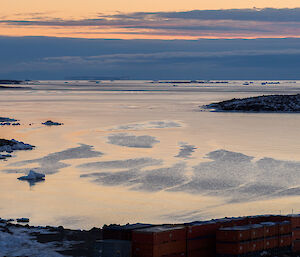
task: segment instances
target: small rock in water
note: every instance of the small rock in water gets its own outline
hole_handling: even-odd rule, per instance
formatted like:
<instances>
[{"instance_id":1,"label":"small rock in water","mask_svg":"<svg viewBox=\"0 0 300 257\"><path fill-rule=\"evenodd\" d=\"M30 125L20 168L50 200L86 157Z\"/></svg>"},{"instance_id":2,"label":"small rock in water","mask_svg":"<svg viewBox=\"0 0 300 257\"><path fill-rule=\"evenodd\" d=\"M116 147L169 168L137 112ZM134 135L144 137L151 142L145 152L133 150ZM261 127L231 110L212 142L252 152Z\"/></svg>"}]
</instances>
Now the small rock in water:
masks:
<instances>
[{"instance_id":1,"label":"small rock in water","mask_svg":"<svg viewBox=\"0 0 300 257\"><path fill-rule=\"evenodd\" d=\"M16 119L13 119L4 117L0 117L0 126L8 126L12 125L17 126L15 125L20 125L20 123L18 123Z\"/></svg>"},{"instance_id":2,"label":"small rock in water","mask_svg":"<svg viewBox=\"0 0 300 257\"><path fill-rule=\"evenodd\" d=\"M29 222L29 218L20 218L16 220L18 221L16 222L23 223L28 223Z\"/></svg>"},{"instance_id":3,"label":"small rock in water","mask_svg":"<svg viewBox=\"0 0 300 257\"><path fill-rule=\"evenodd\" d=\"M15 122L18 120L9 118L4 117L0 117L0 122Z\"/></svg>"},{"instance_id":4,"label":"small rock in water","mask_svg":"<svg viewBox=\"0 0 300 257\"><path fill-rule=\"evenodd\" d=\"M41 124L48 126L58 126L63 125L63 123L55 122L54 122L50 120L47 121Z\"/></svg>"},{"instance_id":5,"label":"small rock in water","mask_svg":"<svg viewBox=\"0 0 300 257\"><path fill-rule=\"evenodd\" d=\"M18 178L20 180L24 180L36 182L37 181L45 180L45 174L35 172L32 170L30 170L29 174L27 176L23 176Z\"/></svg>"},{"instance_id":6,"label":"small rock in water","mask_svg":"<svg viewBox=\"0 0 300 257\"><path fill-rule=\"evenodd\" d=\"M0 160L3 159L9 158L13 156L9 154L5 154L5 155L0 154Z\"/></svg>"}]
</instances>

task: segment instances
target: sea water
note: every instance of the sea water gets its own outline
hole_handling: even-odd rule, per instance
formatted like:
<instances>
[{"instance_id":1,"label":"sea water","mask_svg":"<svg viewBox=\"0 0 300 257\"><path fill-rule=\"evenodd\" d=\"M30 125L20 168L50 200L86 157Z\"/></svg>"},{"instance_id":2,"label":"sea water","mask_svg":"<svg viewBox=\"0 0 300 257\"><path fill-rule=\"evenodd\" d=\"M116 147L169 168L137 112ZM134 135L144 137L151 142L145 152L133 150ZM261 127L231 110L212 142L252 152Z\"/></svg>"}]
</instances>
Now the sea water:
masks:
<instances>
[{"instance_id":1,"label":"sea water","mask_svg":"<svg viewBox=\"0 0 300 257\"><path fill-rule=\"evenodd\" d=\"M256 81L244 86L245 81L230 81L226 83L161 83L149 81L34 81L22 86L31 88L24 90L0 90L0 116L18 119L21 126L0 126L0 138L15 139L36 146L34 150L14 152L12 158L0 162L0 218L29 217L32 225L61 225L71 228L90 228L112 223L124 224L137 222L156 223L174 223L222 217L273 213L284 214L300 211L300 113L236 113L212 112L199 108L203 105L222 100L270 94L294 94L300 91L300 81L282 81L278 84L262 85L262 81ZM45 181L32 185L16 179L28 173L30 169L47 174ZM62 126L45 126L41 124L48 120L64 123Z\"/></svg>"}]
</instances>

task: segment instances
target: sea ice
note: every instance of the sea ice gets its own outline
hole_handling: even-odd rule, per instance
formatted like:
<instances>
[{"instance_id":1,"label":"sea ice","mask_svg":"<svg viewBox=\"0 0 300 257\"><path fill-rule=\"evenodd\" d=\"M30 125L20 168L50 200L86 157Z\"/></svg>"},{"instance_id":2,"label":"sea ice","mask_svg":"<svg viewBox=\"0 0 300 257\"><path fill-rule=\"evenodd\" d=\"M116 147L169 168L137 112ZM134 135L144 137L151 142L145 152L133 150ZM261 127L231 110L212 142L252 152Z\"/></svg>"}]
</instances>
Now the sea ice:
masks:
<instances>
[{"instance_id":1,"label":"sea ice","mask_svg":"<svg viewBox=\"0 0 300 257\"><path fill-rule=\"evenodd\" d=\"M139 123L135 123L122 125L112 128L111 130L135 130L154 129L173 128L178 128L183 126L178 122L174 121L164 120L166 121L151 121Z\"/></svg>"},{"instance_id":2,"label":"sea ice","mask_svg":"<svg viewBox=\"0 0 300 257\"><path fill-rule=\"evenodd\" d=\"M17 167L26 166L29 164L37 163L41 167L35 167L35 171L42 171L46 174L53 174L59 172L60 169L67 167L71 165L61 161L68 160L98 157L102 156L103 154L102 152L94 151L92 146L82 144L78 147L70 148L59 152L55 152L47 155L41 158L11 163L10 166L19 166ZM6 172L12 172L17 173L16 168L11 170L3 170ZM21 171L23 170L25 169L21 169Z\"/></svg>"},{"instance_id":3,"label":"sea ice","mask_svg":"<svg viewBox=\"0 0 300 257\"><path fill-rule=\"evenodd\" d=\"M119 133L117 134L113 134L108 136L108 143L116 145L129 147L140 148L152 148L154 144L160 142L153 137L148 135L138 136L133 135L125 133Z\"/></svg>"},{"instance_id":4,"label":"sea ice","mask_svg":"<svg viewBox=\"0 0 300 257\"><path fill-rule=\"evenodd\" d=\"M178 155L174 156L176 157L181 158L190 158L192 154L197 148L193 145L189 145L185 143L181 143L180 145L181 145L180 151L179 151Z\"/></svg>"},{"instance_id":5,"label":"sea ice","mask_svg":"<svg viewBox=\"0 0 300 257\"><path fill-rule=\"evenodd\" d=\"M125 169L140 168L150 166L162 165L162 160L160 160L149 158L136 158L136 159L116 160L112 161L94 162L82 164L76 167L78 167L78 168L98 170L105 169Z\"/></svg>"},{"instance_id":6,"label":"sea ice","mask_svg":"<svg viewBox=\"0 0 300 257\"><path fill-rule=\"evenodd\" d=\"M197 165L189 168L185 162L175 164L169 167L158 168L154 169L145 165L148 161L140 159L132 160L89 163L79 166L80 168L95 169L100 171L102 169L118 169L120 170L109 172L97 172L81 175L82 178L91 178L93 182L103 185L110 186L125 186L132 190L153 192L162 190L176 192L184 192L194 194L202 194L225 197L228 202L243 202L260 199L266 199L273 197L292 195L299 195L300 189L299 185L300 181L300 162L277 160L270 158L264 158L257 160L253 157L240 153L220 149L206 154L207 161L201 162ZM187 175L191 169L192 173Z\"/></svg>"}]
</instances>

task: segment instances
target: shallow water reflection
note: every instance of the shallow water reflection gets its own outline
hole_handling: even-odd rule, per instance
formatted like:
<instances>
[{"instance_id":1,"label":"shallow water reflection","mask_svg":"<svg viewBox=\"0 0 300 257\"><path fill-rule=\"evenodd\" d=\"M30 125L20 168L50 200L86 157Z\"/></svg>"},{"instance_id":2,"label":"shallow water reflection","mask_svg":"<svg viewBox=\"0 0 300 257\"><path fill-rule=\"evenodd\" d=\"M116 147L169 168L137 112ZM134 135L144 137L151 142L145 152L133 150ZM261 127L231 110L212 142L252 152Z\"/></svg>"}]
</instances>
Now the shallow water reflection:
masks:
<instances>
[{"instance_id":1,"label":"shallow water reflection","mask_svg":"<svg viewBox=\"0 0 300 257\"><path fill-rule=\"evenodd\" d=\"M51 81L32 86L34 91L0 91L0 116L20 119L21 126L15 127L0 127L1 138L16 139L37 146L33 151L15 152L12 158L0 163L0 214L4 218L29 217L35 225L63 225L75 228L88 228L106 223L122 223L135 222L158 223L179 222L219 217L271 213L284 213L300 211L300 151L299 136L300 114L244 113L213 113L200 111L199 106L219 100L278 92L292 93L299 90L299 84L284 82L276 86L261 87L259 82L251 86L243 86L231 81L228 85L208 86L179 85L175 90L167 85L157 85L144 82L134 82L134 87L146 88L148 91L128 91L132 82L107 82L106 91L90 86L85 90L84 84L78 92L67 83ZM17 180L21 173L28 173L30 169L47 174L45 183L38 183L31 187L26 183ZM46 119L65 123L59 127L46 127L41 125ZM158 87L164 87L164 91L153 91Z\"/></svg>"}]
</instances>

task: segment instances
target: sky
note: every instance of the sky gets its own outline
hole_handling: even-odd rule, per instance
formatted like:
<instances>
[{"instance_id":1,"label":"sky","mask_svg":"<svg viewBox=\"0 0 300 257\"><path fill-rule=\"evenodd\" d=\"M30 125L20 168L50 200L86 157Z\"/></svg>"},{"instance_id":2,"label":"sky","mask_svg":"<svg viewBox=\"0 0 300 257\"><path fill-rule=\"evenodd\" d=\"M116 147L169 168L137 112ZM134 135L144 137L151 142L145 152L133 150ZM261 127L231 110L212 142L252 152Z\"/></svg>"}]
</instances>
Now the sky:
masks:
<instances>
[{"instance_id":1,"label":"sky","mask_svg":"<svg viewBox=\"0 0 300 257\"><path fill-rule=\"evenodd\" d=\"M0 0L0 53L8 58L0 60L0 77L24 77L38 79L64 78L76 73L84 67L90 67L81 75L101 75L126 76L131 73L130 78L169 78L173 76L179 78L196 77L201 66L202 76L237 78L260 78L263 74L271 78L295 79L300 74L289 71L269 74L268 66L259 67L262 61L261 56L265 57L264 64L274 66L272 58L281 64L275 69L285 70L291 63L295 64L294 56L298 55L300 32L300 1L289 0L285 1L251 0L238 1L234 0L212 0L208 1L190 0L181 1L175 0L130 1L116 0L105 1L93 0L42 0ZM101 64L110 62L109 70L92 66ZM68 68L61 71L54 67L62 66L68 62ZM209 70L205 65L205 61L212 63ZM155 58L156 68L152 64L151 58ZM139 73L131 70L143 68ZM243 69L239 74L234 68ZM213 71L213 66L218 72L217 76ZM186 69L192 62L194 67ZM172 55L167 49L173 49ZM104 54L100 48L106 49ZM172 73L167 67L172 67ZM43 47L41 43L50 47ZM125 64L125 59L130 65Z\"/></svg>"},{"instance_id":2,"label":"sky","mask_svg":"<svg viewBox=\"0 0 300 257\"><path fill-rule=\"evenodd\" d=\"M208 1L188 0L184 1L174 0L154 0L150 1L132 0L128 1L118 0L103 1L95 0L45 0L41 1L33 0L1 0L0 7L0 36L40 36L86 38L147 39L187 39L210 38L266 38L300 37L300 8L300 2L294 0L280 1L258 0L245 0L241 1L233 0L212 0Z\"/></svg>"}]
</instances>

